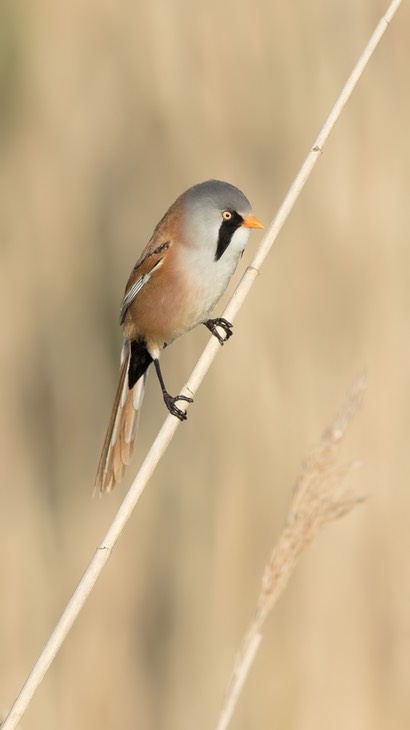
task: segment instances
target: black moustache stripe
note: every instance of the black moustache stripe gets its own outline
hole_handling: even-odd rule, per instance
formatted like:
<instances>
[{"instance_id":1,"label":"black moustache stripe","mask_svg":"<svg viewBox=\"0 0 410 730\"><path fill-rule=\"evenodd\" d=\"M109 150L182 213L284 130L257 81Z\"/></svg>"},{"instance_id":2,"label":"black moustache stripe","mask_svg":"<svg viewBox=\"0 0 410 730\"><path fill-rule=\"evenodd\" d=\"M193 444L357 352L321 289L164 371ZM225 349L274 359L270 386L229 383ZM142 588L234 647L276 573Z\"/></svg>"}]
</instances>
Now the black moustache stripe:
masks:
<instances>
[{"instance_id":1,"label":"black moustache stripe","mask_svg":"<svg viewBox=\"0 0 410 730\"><path fill-rule=\"evenodd\" d=\"M236 212L232 210L232 217L228 220L223 220L220 227L219 232L217 246L215 256L215 261L219 260L231 242L232 237L235 232L243 223L243 218Z\"/></svg>"}]
</instances>

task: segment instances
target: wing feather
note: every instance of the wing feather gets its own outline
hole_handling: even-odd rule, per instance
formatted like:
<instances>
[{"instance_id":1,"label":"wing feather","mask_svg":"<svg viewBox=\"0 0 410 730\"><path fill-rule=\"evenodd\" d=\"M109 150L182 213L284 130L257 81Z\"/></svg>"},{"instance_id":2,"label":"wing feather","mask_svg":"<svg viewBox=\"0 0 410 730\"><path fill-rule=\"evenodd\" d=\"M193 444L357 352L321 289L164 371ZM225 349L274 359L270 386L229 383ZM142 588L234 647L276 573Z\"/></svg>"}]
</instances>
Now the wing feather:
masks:
<instances>
[{"instance_id":1,"label":"wing feather","mask_svg":"<svg viewBox=\"0 0 410 730\"><path fill-rule=\"evenodd\" d=\"M167 250L171 244L169 241L159 245L152 251L148 251L145 256L135 267L127 284L126 291L121 305L120 316L120 324L123 325L126 314L130 306L141 289L151 278L154 273L163 263Z\"/></svg>"}]
</instances>

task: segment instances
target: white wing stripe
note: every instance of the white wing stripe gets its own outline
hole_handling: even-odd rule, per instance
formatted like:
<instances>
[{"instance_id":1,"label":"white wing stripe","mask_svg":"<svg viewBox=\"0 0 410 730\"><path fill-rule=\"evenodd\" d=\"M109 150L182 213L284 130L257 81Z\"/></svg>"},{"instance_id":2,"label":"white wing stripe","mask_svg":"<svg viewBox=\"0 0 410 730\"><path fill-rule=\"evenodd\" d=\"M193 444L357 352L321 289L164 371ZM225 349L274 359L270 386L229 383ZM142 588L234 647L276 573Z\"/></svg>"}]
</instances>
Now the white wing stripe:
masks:
<instances>
[{"instance_id":1,"label":"white wing stripe","mask_svg":"<svg viewBox=\"0 0 410 730\"><path fill-rule=\"evenodd\" d=\"M126 312L128 308L138 293L144 285L148 282L151 277L153 272L162 264L163 260L161 257L156 263L149 272L143 275L136 281L125 295L121 305L120 322L123 323Z\"/></svg>"}]
</instances>

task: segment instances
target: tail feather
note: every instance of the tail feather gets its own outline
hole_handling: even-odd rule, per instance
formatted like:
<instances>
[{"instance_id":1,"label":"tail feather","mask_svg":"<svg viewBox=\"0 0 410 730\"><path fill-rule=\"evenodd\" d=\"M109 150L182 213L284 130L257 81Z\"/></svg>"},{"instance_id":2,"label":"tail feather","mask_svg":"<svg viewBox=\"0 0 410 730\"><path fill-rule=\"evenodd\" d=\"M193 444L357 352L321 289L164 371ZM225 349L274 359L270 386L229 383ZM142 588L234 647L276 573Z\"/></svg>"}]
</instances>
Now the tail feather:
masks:
<instances>
[{"instance_id":1,"label":"tail feather","mask_svg":"<svg viewBox=\"0 0 410 730\"><path fill-rule=\"evenodd\" d=\"M129 340L125 340L122 348L120 375L112 412L103 447L95 481L94 491L107 492L111 491L122 478L126 467L132 457L147 373L146 370L130 390L129 385L128 373L131 360L131 348Z\"/></svg>"}]
</instances>

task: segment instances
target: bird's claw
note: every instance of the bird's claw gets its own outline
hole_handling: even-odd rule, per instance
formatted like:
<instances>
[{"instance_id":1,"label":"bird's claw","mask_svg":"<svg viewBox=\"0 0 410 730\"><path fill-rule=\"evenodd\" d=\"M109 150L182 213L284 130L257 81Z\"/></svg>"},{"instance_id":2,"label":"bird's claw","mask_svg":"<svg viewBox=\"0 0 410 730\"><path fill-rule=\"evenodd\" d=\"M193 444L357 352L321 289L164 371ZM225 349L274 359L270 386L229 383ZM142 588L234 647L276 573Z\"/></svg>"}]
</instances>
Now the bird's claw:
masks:
<instances>
[{"instance_id":1,"label":"bird's claw","mask_svg":"<svg viewBox=\"0 0 410 730\"><path fill-rule=\"evenodd\" d=\"M173 415L181 421L187 420L187 413L176 406L176 401L184 401L190 403L194 402L192 398L182 395L178 395L174 397L168 393L164 393L164 401L171 415Z\"/></svg>"},{"instance_id":2,"label":"bird's claw","mask_svg":"<svg viewBox=\"0 0 410 730\"><path fill-rule=\"evenodd\" d=\"M218 318L210 319L204 322L205 325L210 331L218 340L221 345L222 345L231 337L233 333L232 331L233 325L224 318L220 317ZM224 330L225 337L221 336L217 329L217 326Z\"/></svg>"}]
</instances>

